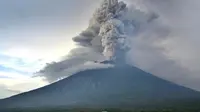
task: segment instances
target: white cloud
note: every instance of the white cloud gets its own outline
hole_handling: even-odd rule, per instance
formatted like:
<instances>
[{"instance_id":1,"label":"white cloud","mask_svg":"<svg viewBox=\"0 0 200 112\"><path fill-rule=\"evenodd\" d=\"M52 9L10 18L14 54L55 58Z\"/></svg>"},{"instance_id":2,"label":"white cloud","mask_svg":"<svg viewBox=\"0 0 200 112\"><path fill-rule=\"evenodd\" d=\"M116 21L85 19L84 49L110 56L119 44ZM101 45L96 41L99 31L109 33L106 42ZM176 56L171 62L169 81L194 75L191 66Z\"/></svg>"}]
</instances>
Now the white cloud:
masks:
<instances>
[{"instance_id":1,"label":"white cloud","mask_svg":"<svg viewBox=\"0 0 200 112\"><path fill-rule=\"evenodd\" d=\"M0 77L6 77L10 78L19 79L27 78L30 77L26 74L21 74L17 72L9 71L10 72L0 71Z\"/></svg>"},{"instance_id":2,"label":"white cloud","mask_svg":"<svg viewBox=\"0 0 200 112\"><path fill-rule=\"evenodd\" d=\"M10 71L14 71L12 70L24 73L27 73L27 76L29 73L29 75L35 72L40 69L44 66L44 62L40 60L27 60L23 58L11 57L7 57L7 55L4 59L3 56L0 60L0 65L6 68L10 69Z\"/></svg>"},{"instance_id":3,"label":"white cloud","mask_svg":"<svg viewBox=\"0 0 200 112\"><path fill-rule=\"evenodd\" d=\"M19 2L11 1L13 2L5 1L0 4L0 13L2 14L2 18L0 21L0 36L0 53L10 56L13 56L22 58L35 60L40 59L47 61L58 60L60 56L66 55L74 46L71 40L71 38L84 28L85 28L89 18L91 14L90 9L93 9L93 5L99 2L91 0L78 1L80 0L66 1L61 0L57 1L50 0L50 1L45 0L43 1L39 0L29 1L23 0ZM48 7L44 5L47 1L49 3ZM75 6L80 7L77 11ZM20 5L25 4L22 6Z\"/></svg>"},{"instance_id":4,"label":"white cloud","mask_svg":"<svg viewBox=\"0 0 200 112\"><path fill-rule=\"evenodd\" d=\"M0 91L1 95L0 93L0 99L12 96L16 94L18 94L18 92L11 91L7 90L7 88L1 84L0 87Z\"/></svg>"},{"instance_id":5,"label":"white cloud","mask_svg":"<svg viewBox=\"0 0 200 112\"><path fill-rule=\"evenodd\" d=\"M95 6L93 5L98 4L98 1L90 0L83 0L85 1L75 0L71 1L65 0L60 0L56 1L52 0L36 0L32 1L23 0L19 1L2 1L0 5L1 20L0 21L0 66L7 68L7 71L0 70L0 77L10 77L13 79L0 79L0 86L4 84L1 94L4 90L6 96L9 96L14 93L10 91L5 91L9 88L13 91L21 91L23 92L28 90L33 89L40 86L36 84L44 85L44 82L42 80L30 79L26 77L31 76L40 69L47 63L54 61L58 61L68 53L75 46L71 39L74 36L80 31L85 28L89 18L92 13L90 12ZM48 1L48 7L45 5ZM79 7L79 10L76 8ZM27 85L27 87L23 86Z\"/></svg>"},{"instance_id":6,"label":"white cloud","mask_svg":"<svg viewBox=\"0 0 200 112\"><path fill-rule=\"evenodd\" d=\"M29 91L35 89L42 87L48 84L48 83L44 81L44 78L40 77L35 78L25 77L19 77L15 78L0 78L0 85L3 85L0 88L1 94L0 99L3 98L9 97L13 95L19 94L20 93Z\"/></svg>"}]
</instances>

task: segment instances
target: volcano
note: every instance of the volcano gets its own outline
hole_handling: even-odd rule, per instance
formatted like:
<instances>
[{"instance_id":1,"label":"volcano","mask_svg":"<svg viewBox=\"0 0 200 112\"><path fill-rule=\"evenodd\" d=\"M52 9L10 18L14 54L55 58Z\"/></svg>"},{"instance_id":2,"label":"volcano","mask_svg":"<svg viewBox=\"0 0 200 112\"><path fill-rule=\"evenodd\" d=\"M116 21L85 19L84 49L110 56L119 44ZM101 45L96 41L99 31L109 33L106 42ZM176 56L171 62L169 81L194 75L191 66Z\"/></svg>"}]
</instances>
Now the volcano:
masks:
<instances>
[{"instance_id":1,"label":"volcano","mask_svg":"<svg viewBox=\"0 0 200 112\"><path fill-rule=\"evenodd\" d=\"M145 72L137 68L133 67L126 65L128 66L118 66L111 68L98 69L82 71L67 78L42 88L28 92L17 95L6 99L0 100L0 109L7 108L7 109L12 108L56 108L63 107L68 109L75 108L137 108L168 107L172 107L177 105L185 107L185 104L191 104L192 102L196 104L200 104L200 93L191 89L180 86L168 81L164 80L153 75Z\"/></svg>"}]
</instances>

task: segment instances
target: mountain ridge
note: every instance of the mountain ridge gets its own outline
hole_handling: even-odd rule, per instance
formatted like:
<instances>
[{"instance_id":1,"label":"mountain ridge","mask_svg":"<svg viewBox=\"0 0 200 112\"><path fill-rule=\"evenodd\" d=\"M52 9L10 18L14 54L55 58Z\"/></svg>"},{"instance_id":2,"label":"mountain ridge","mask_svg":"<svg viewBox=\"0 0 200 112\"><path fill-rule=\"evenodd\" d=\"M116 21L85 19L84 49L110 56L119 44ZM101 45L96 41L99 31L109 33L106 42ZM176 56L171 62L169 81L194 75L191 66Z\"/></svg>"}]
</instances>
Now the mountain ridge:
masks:
<instances>
[{"instance_id":1,"label":"mountain ridge","mask_svg":"<svg viewBox=\"0 0 200 112\"><path fill-rule=\"evenodd\" d=\"M143 71L137 68L129 66L117 66L119 67L109 68L88 70L80 72L60 81L54 83L50 85L28 92L17 95L6 99L0 100L0 108L35 108L52 107L81 108L129 108L136 107L167 106L171 106L178 103L183 102L189 102L196 101L200 102L200 93L191 89L180 86L173 83L157 77Z\"/></svg>"}]
</instances>

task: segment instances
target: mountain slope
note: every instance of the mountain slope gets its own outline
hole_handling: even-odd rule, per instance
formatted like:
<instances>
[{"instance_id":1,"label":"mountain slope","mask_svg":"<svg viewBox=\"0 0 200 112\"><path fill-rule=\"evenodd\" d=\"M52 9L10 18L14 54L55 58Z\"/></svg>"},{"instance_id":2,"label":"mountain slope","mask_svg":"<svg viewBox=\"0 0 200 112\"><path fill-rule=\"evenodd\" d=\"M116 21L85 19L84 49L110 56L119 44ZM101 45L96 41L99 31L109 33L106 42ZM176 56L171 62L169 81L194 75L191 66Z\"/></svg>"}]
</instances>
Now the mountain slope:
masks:
<instances>
[{"instance_id":1,"label":"mountain slope","mask_svg":"<svg viewBox=\"0 0 200 112\"><path fill-rule=\"evenodd\" d=\"M42 107L59 107L63 106L67 108L103 108L133 108L138 107L165 106L170 106L182 102L200 101L200 94L197 92L187 88L179 86L170 82L164 80L156 77L141 70L133 67L127 66L122 66L124 67L119 67L103 69L89 70L78 73L70 77L50 85L30 92L25 93L5 99L0 101L0 108L9 108Z\"/></svg>"}]
</instances>

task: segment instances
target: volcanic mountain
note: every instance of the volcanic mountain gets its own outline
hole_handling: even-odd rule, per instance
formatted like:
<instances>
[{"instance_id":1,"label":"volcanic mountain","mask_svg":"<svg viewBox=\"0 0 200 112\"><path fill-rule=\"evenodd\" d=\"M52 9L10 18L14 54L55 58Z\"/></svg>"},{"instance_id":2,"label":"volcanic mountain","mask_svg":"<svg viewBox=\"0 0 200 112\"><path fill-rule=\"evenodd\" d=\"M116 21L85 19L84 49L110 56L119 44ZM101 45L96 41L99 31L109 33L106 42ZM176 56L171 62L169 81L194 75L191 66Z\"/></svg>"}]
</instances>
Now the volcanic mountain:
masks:
<instances>
[{"instance_id":1,"label":"volcanic mountain","mask_svg":"<svg viewBox=\"0 0 200 112\"><path fill-rule=\"evenodd\" d=\"M138 8L130 9L123 1L113 0L104 0L94 14L87 29L85 30L77 36L72 39L82 46L94 49L103 55L109 61L98 62L97 60L96 63L107 64L112 64L116 67L109 68L88 70L82 71L71 76L42 88L14 96L6 99L0 100L0 109L23 108L21 109L28 108L36 109L43 108L64 108L68 109L77 108L95 108L99 109L106 108L132 109L139 108L166 108L183 107L189 108L195 105L195 107L200 107L200 93L185 87L180 86L176 84L157 77L151 74L145 72L139 69L126 64L126 55L131 47L129 40L130 38L134 38L140 28L151 22L158 18L155 14L151 14L138 10ZM69 61L65 61L52 64L51 66L62 65L56 68L51 71L60 71L68 68ZM84 61L95 61L93 60L86 60L84 57ZM91 56L86 55L88 59ZM43 70L44 74L45 70Z\"/></svg>"},{"instance_id":2,"label":"volcanic mountain","mask_svg":"<svg viewBox=\"0 0 200 112\"><path fill-rule=\"evenodd\" d=\"M124 66L117 66L113 68L109 68L89 70L83 71L73 75L67 78L47 86L42 88L25 93L20 94L6 99L0 100L0 109L7 108L56 108L63 107L68 109L75 108L135 108L168 107L172 107L177 105L181 106L185 106L185 104L200 103L200 93L190 89L180 86L168 81L159 78L151 74L145 72L137 68L126 65Z\"/></svg>"}]
</instances>

